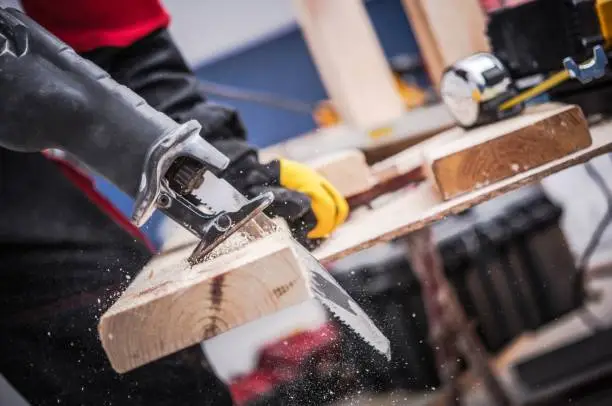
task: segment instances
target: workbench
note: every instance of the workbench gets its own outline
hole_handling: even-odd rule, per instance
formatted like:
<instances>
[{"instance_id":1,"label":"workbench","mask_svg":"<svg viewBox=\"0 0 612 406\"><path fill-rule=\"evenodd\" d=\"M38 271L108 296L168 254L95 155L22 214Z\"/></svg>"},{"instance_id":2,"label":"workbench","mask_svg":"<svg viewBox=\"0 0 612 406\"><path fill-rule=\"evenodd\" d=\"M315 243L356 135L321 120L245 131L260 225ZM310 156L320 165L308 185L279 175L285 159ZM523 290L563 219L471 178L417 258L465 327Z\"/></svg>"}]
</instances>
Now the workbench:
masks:
<instances>
[{"instance_id":1,"label":"workbench","mask_svg":"<svg viewBox=\"0 0 612 406\"><path fill-rule=\"evenodd\" d=\"M398 191L392 196L386 196L379 206L374 210L362 212L337 229L327 242L315 251L315 257L324 262L333 261L383 241L388 241L420 230L447 216L459 213L478 204L489 200L527 184L535 182L572 166L581 164L599 155L612 152L612 121L591 126L592 145L583 150L539 167L535 168L453 199L443 201L428 181L422 183L415 189Z\"/></svg>"},{"instance_id":2,"label":"workbench","mask_svg":"<svg viewBox=\"0 0 612 406\"><path fill-rule=\"evenodd\" d=\"M291 253L290 241L272 236L246 246L234 254L225 254L193 269L184 266L185 259L198 241L193 236L184 231L175 233L165 246L166 253L162 253L145 268L115 305L102 317L100 332L108 354L112 354L113 366L120 371L129 370L238 326L313 298L308 279L308 274ZM442 379L453 392L459 389L454 380L459 375L457 359L460 352L496 400L494 404L505 405L510 403L489 367L488 356L444 276L439 255L431 239L430 224L565 169L612 151L612 121L591 126L591 145L577 152L445 201L436 191L431 182L426 180L415 186L402 188L373 200L368 208L362 207L352 212L350 219L313 253L322 263L329 263L378 243L402 238L408 249L412 267L424 290L425 307L428 314L432 347L436 349L437 361ZM247 290L249 300L242 300Z\"/></svg>"}]
</instances>

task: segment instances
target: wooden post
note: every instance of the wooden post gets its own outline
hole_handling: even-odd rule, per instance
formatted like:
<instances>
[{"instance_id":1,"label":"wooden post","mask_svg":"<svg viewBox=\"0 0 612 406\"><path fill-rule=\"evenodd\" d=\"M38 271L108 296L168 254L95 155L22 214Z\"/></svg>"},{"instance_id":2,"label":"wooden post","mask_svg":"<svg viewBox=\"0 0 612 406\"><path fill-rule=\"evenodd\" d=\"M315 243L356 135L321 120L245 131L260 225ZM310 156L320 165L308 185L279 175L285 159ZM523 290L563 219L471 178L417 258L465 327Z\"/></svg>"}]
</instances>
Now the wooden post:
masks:
<instances>
[{"instance_id":1,"label":"wooden post","mask_svg":"<svg viewBox=\"0 0 612 406\"><path fill-rule=\"evenodd\" d=\"M406 12L419 45L420 51L434 86L438 87L444 69L456 61L460 59L479 52L490 52L490 48L486 34L486 16L478 0L402 0Z\"/></svg>"},{"instance_id":2,"label":"wooden post","mask_svg":"<svg viewBox=\"0 0 612 406\"><path fill-rule=\"evenodd\" d=\"M334 105L345 123L355 126L362 130L370 131L388 125L401 116L405 110L403 102L395 84L392 73L368 16L362 0L343 0L339 1L321 0L294 0L297 18L322 81Z\"/></svg>"},{"instance_id":3,"label":"wooden post","mask_svg":"<svg viewBox=\"0 0 612 406\"><path fill-rule=\"evenodd\" d=\"M411 267L423 290L422 296L427 317L430 343L434 351L441 380L449 394L447 405L457 406L461 404L457 379L460 372L457 360L458 353L462 354L476 375L480 377L486 390L496 406L508 406L512 404L500 383L491 369L487 352L476 334L444 272L444 266L437 247L433 239L430 227L425 227L406 236L405 239L408 250Z\"/></svg>"}]
</instances>

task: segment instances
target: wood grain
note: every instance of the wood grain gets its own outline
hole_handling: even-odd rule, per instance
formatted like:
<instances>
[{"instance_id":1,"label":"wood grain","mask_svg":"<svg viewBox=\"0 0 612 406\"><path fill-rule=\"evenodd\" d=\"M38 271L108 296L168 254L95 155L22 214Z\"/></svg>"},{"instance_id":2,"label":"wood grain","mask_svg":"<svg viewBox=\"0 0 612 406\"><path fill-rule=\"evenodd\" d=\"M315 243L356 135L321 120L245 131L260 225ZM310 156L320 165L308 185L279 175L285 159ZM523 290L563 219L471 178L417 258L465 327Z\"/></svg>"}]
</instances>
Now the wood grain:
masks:
<instances>
[{"instance_id":1,"label":"wood grain","mask_svg":"<svg viewBox=\"0 0 612 406\"><path fill-rule=\"evenodd\" d=\"M99 334L105 351L114 369L120 373L128 371L236 327L312 298L307 274L292 247L293 241L284 232L276 232L253 241L242 233L234 234L211 259L192 268L186 261L194 245L174 249L169 253L153 259L141 272L120 298L102 317L99 324Z\"/></svg>"},{"instance_id":2,"label":"wood grain","mask_svg":"<svg viewBox=\"0 0 612 406\"><path fill-rule=\"evenodd\" d=\"M542 165L591 146L591 139L587 122L580 108L576 106L545 105L531 110L517 117L472 130L456 128L440 134L435 142L424 149L426 171L437 186L442 196L446 200L510 177L516 174Z\"/></svg>"}]
</instances>

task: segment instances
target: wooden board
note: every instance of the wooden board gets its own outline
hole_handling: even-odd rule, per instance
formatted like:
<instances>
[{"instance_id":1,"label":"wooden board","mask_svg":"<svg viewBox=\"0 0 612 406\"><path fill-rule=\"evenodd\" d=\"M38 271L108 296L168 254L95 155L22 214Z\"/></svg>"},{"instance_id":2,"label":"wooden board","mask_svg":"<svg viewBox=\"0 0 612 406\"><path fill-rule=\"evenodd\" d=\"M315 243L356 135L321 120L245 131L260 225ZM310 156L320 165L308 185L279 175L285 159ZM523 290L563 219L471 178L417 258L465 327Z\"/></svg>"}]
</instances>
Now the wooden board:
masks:
<instances>
[{"instance_id":1,"label":"wooden board","mask_svg":"<svg viewBox=\"0 0 612 406\"><path fill-rule=\"evenodd\" d=\"M435 141L424 149L424 157L427 173L445 200L461 195L555 160L590 146L591 142L587 121L579 107L550 104L536 107L517 117L468 131L458 127L438 135Z\"/></svg>"},{"instance_id":2,"label":"wooden board","mask_svg":"<svg viewBox=\"0 0 612 406\"><path fill-rule=\"evenodd\" d=\"M432 177L435 185L438 175L442 186L447 182L456 189L441 187L442 197L447 199L514 175L525 170L562 157L590 145L590 137L586 122L578 108L551 103L529 109L524 115L499 123L469 131L458 128L437 135L369 167L357 150L328 154L307 163L329 179L347 198L352 208L361 206L383 194L391 192L423 179L428 171L422 169L432 165L427 163L427 157L441 170Z\"/></svg>"},{"instance_id":3,"label":"wooden board","mask_svg":"<svg viewBox=\"0 0 612 406\"><path fill-rule=\"evenodd\" d=\"M478 52L489 52L490 48L486 34L486 16L477 0L401 0L404 6L424 60L430 77L435 86L438 87L444 69L460 59Z\"/></svg>"},{"instance_id":4,"label":"wooden board","mask_svg":"<svg viewBox=\"0 0 612 406\"><path fill-rule=\"evenodd\" d=\"M590 147L562 158L503 180L448 201L443 201L430 182L425 182L416 189L398 192L392 196L387 197L374 209L355 216L337 230L330 239L315 251L315 256L322 261L333 261L381 242L390 240L423 228L449 215L456 214L476 205L565 169L585 162L596 156L612 151L612 123L606 123L591 128L592 143Z\"/></svg>"},{"instance_id":5,"label":"wooden board","mask_svg":"<svg viewBox=\"0 0 612 406\"><path fill-rule=\"evenodd\" d=\"M334 185L343 196L348 197L356 195L370 189L375 185L376 181L366 161L364 153L358 150L347 150L336 153L329 154L314 160L307 162L307 164Z\"/></svg>"},{"instance_id":6,"label":"wooden board","mask_svg":"<svg viewBox=\"0 0 612 406\"><path fill-rule=\"evenodd\" d=\"M287 233L277 232L247 243L252 237L243 233L235 234L212 254L212 259L192 268L186 261L194 245L175 249L152 260L140 273L119 299L102 317L99 324L99 334L105 351L114 369L121 373L135 368L224 332L235 327L263 317L312 298L307 274L295 253Z\"/></svg>"},{"instance_id":7,"label":"wooden board","mask_svg":"<svg viewBox=\"0 0 612 406\"><path fill-rule=\"evenodd\" d=\"M403 114L405 107L394 81L393 76L362 0L331 1L327 0L294 0L297 19L322 81L333 104L345 122L360 129L370 130L387 125Z\"/></svg>"},{"instance_id":8,"label":"wooden board","mask_svg":"<svg viewBox=\"0 0 612 406\"><path fill-rule=\"evenodd\" d=\"M551 153L559 152L556 157L561 157L574 151L570 146L582 143L584 148L590 144L590 137L586 123L577 108L552 103L529 109L523 116L467 132L457 127L430 138L368 167L356 150L350 150L327 154L320 158L305 162L328 178L335 186L340 188L345 197L354 198L351 185L345 189L343 185L359 184L356 177L364 178L368 176L374 178L374 183L370 180L361 184L363 189L359 194L372 195L373 189L392 191L393 187L384 186L385 182L401 186L403 182L395 181L403 177L410 181L417 181L424 178L427 157L434 160L449 155L457 154L475 147L486 152L484 159L479 159L487 169L486 174L472 170L475 174L475 180L464 173L455 181L462 181L469 184L466 190L473 190L479 183L484 184L493 182L515 174L510 163L501 170L507 176L499 176L501 171L495 171L496 167L510 159L522 164L519 171L525 170L525 166L534 167ZM500 147L505 147L503 154L495 154L497 145L489 145L501 134L510 136L496 141L504 141ZM575 113L578 117L578 126L563 127L563 119L568 118L571 123ZM530 154L524 154L523 146L529 144ZM474 168L470 159L465 159L468 168ZM450 174L456 178L455 167L450 167ZM518 127L527 131L508 131ZM544 137L538 130L545 126ZM494 155L499 155L493 161L489 158ZM555 137L545 136L554 133ZM559 122L562 128L558 131ZM487 149L494 149L492 153Z\"/></svg>"}]
</instances>

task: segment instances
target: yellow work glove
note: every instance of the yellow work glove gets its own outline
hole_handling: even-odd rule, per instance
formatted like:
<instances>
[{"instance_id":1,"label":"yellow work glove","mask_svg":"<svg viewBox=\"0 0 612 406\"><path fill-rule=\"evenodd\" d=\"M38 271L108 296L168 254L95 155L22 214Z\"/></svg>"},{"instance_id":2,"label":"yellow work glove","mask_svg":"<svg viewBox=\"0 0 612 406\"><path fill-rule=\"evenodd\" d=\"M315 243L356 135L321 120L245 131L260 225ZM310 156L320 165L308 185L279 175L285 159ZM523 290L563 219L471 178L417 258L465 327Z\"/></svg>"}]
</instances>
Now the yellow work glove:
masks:
<instances>
[{"instance_id":1,"label":"yellow work glove","mask_svg":"<svg viewBox=\"0 0 612 406\"><path fill-rule=\"evenodd\" d=\"M324 178L308 166L288 160L274 160L265 164L259 162L256 149L241 140L214 140L213 145L228 157L231 162L228 168L219 174L245 195L251 198L270 191L274 196L274 201L265 211L268 215L281 217L286 220L295 238L307 248L313 249L338 226L346 220L349 210L348 203L338 191Z\"/></svg>"},{"instance_id":2,"label":"yellow work glove","mask_svg":"<svg viewBox=\"0 0 612 406\"><path fill-rule=\"evenodd\" d=\"M311 207L316 219L316 226L306 235L312 239L323 238L329 235L332 231L346 220L349 212L349 207L346 200L333 185L330 184L326 179L311 168L303 164L285 159L280 159L280 185L285 188L299 192L308 196L311 201Z\"/></svg>"}]
</instances>

